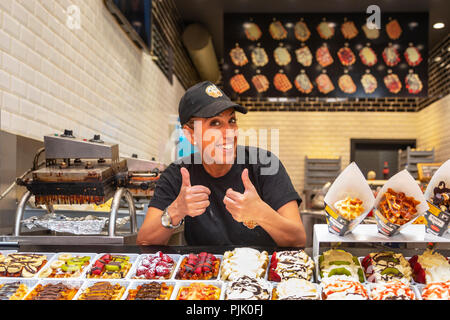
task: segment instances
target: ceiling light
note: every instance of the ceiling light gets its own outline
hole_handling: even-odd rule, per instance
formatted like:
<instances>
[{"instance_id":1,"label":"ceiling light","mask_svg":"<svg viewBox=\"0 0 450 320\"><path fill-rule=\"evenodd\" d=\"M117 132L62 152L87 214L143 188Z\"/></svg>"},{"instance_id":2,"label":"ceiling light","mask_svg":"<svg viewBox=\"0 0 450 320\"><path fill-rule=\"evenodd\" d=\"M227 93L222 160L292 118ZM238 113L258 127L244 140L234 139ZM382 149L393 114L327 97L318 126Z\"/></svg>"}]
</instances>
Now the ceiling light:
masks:
<instances>
[{"instance_id":1,"label":"ceiling light","mask_svg":"<svg viewBox=\"0 0 450 320\"><path fill-rule=\"evenodd\" d=\"M438 22L434 24L433 27L435 29L441 29L445 27L445 24L441 22Z\"/></svg>"}]
</instances>

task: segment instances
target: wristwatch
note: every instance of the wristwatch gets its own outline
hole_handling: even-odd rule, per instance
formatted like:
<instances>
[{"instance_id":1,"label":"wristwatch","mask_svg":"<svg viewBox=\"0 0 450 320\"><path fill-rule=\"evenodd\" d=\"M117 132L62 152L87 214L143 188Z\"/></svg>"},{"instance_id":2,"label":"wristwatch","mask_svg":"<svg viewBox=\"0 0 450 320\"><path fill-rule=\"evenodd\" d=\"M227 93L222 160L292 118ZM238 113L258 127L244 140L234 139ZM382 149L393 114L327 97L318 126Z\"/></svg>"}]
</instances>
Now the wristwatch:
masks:
<instances>
[{"instance_id":1,"label":"wristwatch","mask_svg":"<svg viewBox=\"0 0 450 320\"><path fill-rule=\"evenodd\" d=\"M161 218L161 222L162 226L168 229L174 229L179 227L183 224L184 220L184 217L176 226L172 225L172 220L168 212L168 207L166 207L163 211Z\"/></svg>"}]
</instances>

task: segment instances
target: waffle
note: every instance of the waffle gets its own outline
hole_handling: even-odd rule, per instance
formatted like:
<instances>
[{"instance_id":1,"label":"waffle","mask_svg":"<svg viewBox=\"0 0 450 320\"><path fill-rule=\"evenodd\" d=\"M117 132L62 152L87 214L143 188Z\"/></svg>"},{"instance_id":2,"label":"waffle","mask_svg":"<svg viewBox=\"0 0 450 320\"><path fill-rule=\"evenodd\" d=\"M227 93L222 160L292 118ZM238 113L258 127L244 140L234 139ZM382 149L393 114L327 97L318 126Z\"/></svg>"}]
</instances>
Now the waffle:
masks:
<instances>
[{"instance_id":1,"label":"waffle","mask_svg":"<svg viewBox=\"0 0 450 320\"><path fill-rule=\"evenodd\" d=\"M348 280L344 279L328 280L321 283L322 289L322 299L325 300L368 300L368 295L367 291L364 286L360 283L356 281Z\"/></svg>"},{"instance_id":2,"label":"waffle","mask_svg":"<svg viewBox=\"0 0 450 320\"><path fill-rule=\"evenodd\" d=\"M375 28L373 29L369 29L365 23L362 27L363 32L364 31L366 38L373 40L378 38L379 36L379 30Z\"/></svg>"},{"instance_id":3,"label":"waffle","mask_svg":"<svg viewBox=\"0 0 450 320\"><path fill-rule=\"evenodd\" d=\"M246 35L247 39L248 39L251 41L256 41L261 37L262 33L258 25L252 22L250 22L244 24L244 31Z\"/></svg>"},{"instance_id":4,"label":"waffle","mask_svg":"<svg viewBox=\"0 0 450 320\"><path fill-rule=\"evenodd\" d=\"M412 46L410 46L405 50L404 55L408 65L413 67L419 65L423 59L419 51L416 47Z\"/></svg>"},{"instance_id":5,"label":"waffle","mask_svg":"<svg viewBox=\"0 0 450 320\"><path fill-rule=\"evenodd\" d=\"M296 78L294 82L295 85L297 89L301 92L305 94L309 94L313 89L313 85L310 80L306 73L300 73Z\"/></svg>"},{"instance_id":6,"label":"waffle","mask_svg":"<svg viewBox=\"0 0 450 320\"><path fill-rule=\"evenodd\" d=\"M252 248L237 248L232 251L227 251L224 253L223 260L221 267L221 280L232 281L243 275L250 275L255 278L264 278L269 261L267 250L261 252Z\"/></svg>"},{"instance_id":7,"label":"waffle","mask_svg":"<svg viewBox=\"0 0 450 320\"><path fill-rule=\"evenodd\" d=\"M402 192L396 192L390 188L388 188L387 192L385 192L382 199L379 204L379 210L384 217L390 222L398 225L402 225L410 221L414 217L417 212L416 207L420 202L416 200L412 197L408 197Z\"/></svg>"},{"instance_id":8,"label":"waffle","mask_svg":"<svg viewBox=\"0 0 450 320\"><path fill-rule=\"evenodd\" d=\"M260 93L264 92L268 90L270 84L266 76L264 75L259 74L252 77L252 82L256 90Z\"/></svg>"},{"instance_id":9,"label":"waffle","mask_svg":"<svg viewBox=\"0 0 450 320\"><path fill-rule=\"evenodd\" d=\"M316 287L312 282L303 279L291 278L282 282L272 289L272 300L319 300L319 293Z\"/></svg>"},{"instance_id":10,"label":"waffle","mask_svg":"<svg viewBox=\"0 0 450 320\"><path fill-rule=\"evenodd\" d=\"M325 21L322 21L317 27L317 31L319 34L319 35L321 38L326 40L332 38L334 35L334 27L329 23Z\"/></svg>"},{"instance_id":11,"label":"waffle","mask_svg":"<svg viewBox=\"0 0 450 320\"><path fill-rule=\"evenodd\" d=\"M181 286L179 290L177 295L176 300L219 300L221 289L214 285L210 284L206 284L199 282L195 282L197 283L192 283L188 286Z\"/></svg>"},{"instance_id":12,"label":"waffle","mask_svg":"<svg viewBox=\"0 0 450 320\"><path fill-rule=\"evenodd\" d=\"M22 300L25 295L26 295L28 291L28 287L24 284L17 281L18 282L15 282L0 284L0 300Z\"/></svg>"},{"instance_id":13,"label":"waffle","mask_svg":"<svg viewBox=\"0 0 450 320\"><path fill-rule=\"evenodd\" d=\"M252 52L251 56L253 64L256 66L261 67L265 66L268 62L269 61L268 58L267 54L264 48L258 47L256 47Z\"/></svg>"},{"instance_id":14,"label":"waffle","mask_svg":"<svg viewBox=\"0 0 450 320\"><path fill-rule=\"evenodd\" d=\"M281 40L286 38L287 36L287 32L286 30L280 21L275 21L271 23L269 27L269 31L273 39L277 40Z\"/></svg>"},{"instance_id":15,"label":"waffle","mask_svg":"<svg viewBox=\"0 0 450 320\"><path fill-rule=\"evenodd\" d=\"M422 90L423 86L423 85L417 73L409 73L405 78L405 86L410 94L417 94Z\"/></svg>"},{"instance_id":16,"label":"waffle","mask_svg":"<svg viewBox=\"0 0 450 320\"><path fill-rule=\"evenodd\" d=\"M368 254L361 262L368 282L374 282L378 283L383 282L389 282L395 280L407 283L411 282L412 272L412 268L408 262L401 253L397 253L390 251L382 251Z\"/></svg>"},{"instance_id":17,"label":"waffle","mask_svg":"<svg viewBox=\"0 0 450 320\"><path fill-rule=\"evenodd\" d=\"M292 88L292 84L284 73L277 73L274 77L274 78L273 82L276 89L282 92L286 92L290 90Z\"/></svg>"},{"instance_id":18,"label":"waffle","mask_svg":"<svg viewBox=\"0 0 450 320\"><path fill-rule=\"evenodd\" d=\"M386 24L386 32L389 38L393 40L394 40L398 39L401 35L402 33L402 29L400 25L396 19L392 20Z\"/></svg>"},{"instance_id":19,"label":"waffle","mask_svg":"<svg viewBox=\"0 0 450 320\"><path fill-rule=\"evenodd\" d=\"M0 277L20 277L29 278L34 277L37 272L47 263L47 259L46 255L40 254L14 253L10 253L4 260L3 262L0 262Z\"/></svg>"},{"instance_id":20,"label":"waffle","mask_svg":"<svg viewBox=\"0 0 450 320\"><path fill-rule=\"evenodd\" d=\"M346 47L341 47L337 53L339 59L342 65L347 66L353 65L355 63L356 59L356 58L353 52L350 48Z\"/></svg>"},{"instance_id":21,"label":"waffle","mask_svg":"<svg viewBox=\"0 0 450 320\"><path fill-rule=\"evenodd\" d=\"M138 285L136 289L128 289L129 294L128 295L127 300L169 300L173 291L174 287L173 285L169 285L164 282L162 283L154 282L150 282L152 283L147 283Z\"/></svg>"},{"instance_id":22,"label":"waffle","mask_svg":"<svg viewBox=\"0 0 450 320\"><path fill-rule=\"evenodd\" d=\"M109 282L97 282L89 287L85 289L83 293L78 297L78 300L120 300L125 291L125 287L120 285L119 283L114 284Z\"/></svg>"},{"instance_id":23,"label":"waffle","mask_svg":"<svg viewBox=\"0 0 450 320\"><path fill-rule=\"evenodd\" d=\"M248 62L247 56L246 55L243 49L236 45L237 46L230 51L230 56L233 63L238 66L243 66L247 64Z\"/></svg>"},{"instance_id":24,"label":"waffle","mask_svg":"<svg viewBox=\"0 0 450 320\"><path fill-rule=\"evenodd\" d=\"M57 259L50 263L50 266L42 271L39 275L40 278L71 278L80 277L84 269L89 265L90 261L90 256L73 256L70 254L61 254Z\"/></svg>"},{"instance_id":25,"label":"waffle","mask_svg":"<svg viewBox=\"0 0 450 320\"><path fill-rule=\"evenodd\" d=\"M230 84L232 88L236 93L241 94L246 91L250 89L250 85L242 74L237 74L230 79Z\"/></svg>"},{"instance_id":26,"label":"waffle","mask_svg":"<svg viewBox=\"0 0 450 320\"><path fill-rule=\"evenodd\" d=\"M392 73L387 75L383 78L386 88L392 93L396 94L401 90L402 86L401 82L398 77L397 75Z\"/></svg>"},{"instance_id":27,"label":"waffle","mask_svg":"<svg viewBox=\"0 0 450 320\"><path fill-rule=\"evenodd\" d=\"M377 58L376 54L373 50L373 49L367 46L364 46L359 53L360 58L363 64L370 67L376 64L377 62Z\"/></svg>"},{"instance_id":28,"label":"waffle","mask_svg":"<svg viewBox=\"0 0 450 320\"><path fill-rule=\"evenodd\" d=\"M276 48L273 53L274 57L276 63L281 66L285 66L289 64L291 61L291 56L288 50L284 47L279 46L279 47Z\"/></svg>"},{"instance_id":29,"label":"waffle","mask_svg":"<svg viewBox=\"0 0 450 320\"><path fill-rule=\"evenodd\" d=\"M325 45L323 45L317 49L316 54L316 59L318 62L322 67L326 67L332 64L333 64L334 61L331 55L327 46Z\"/></svg>"},{"instance_id":30,"label":"waffle","mask_svg":"<svg viewBox=\"0 0 450 320\"><path fill-rule=\"evenodd\" d=\"M304 42L308 40L311 34L309 29L305 22L301 21L299 21L295 24L294 28L295 36L297 40Z\"/></svg>"},{"instance_id":31,"label":"waffle","mask_svg":"<svg viewBox=\"0 0 450 320\"><path fill-rule=\"evenodd\" d=\"M140 262L139 266L137 267L134 279L169 279L174 271L176 263L169 255L163 254L160 250L157 253L145 256Z\"/></svg>"},{"instance_id":32,"label":"waffle","mask_svg":"<svg viewBox=\"0 0 450 320\"><path fill-rule=\"evenodd\" d=\"M197 255L192 253L182 259L180 266L176 275L176 279L185 280L209 280L217 278L219 272L219 268L221 260L213 255L205 252L201 252L201 253Z\"/></svg>"},{"instance_id":33,"label":"waffle","mask_svg":"<svg viewBox=\"0 0 450 320\"><path fill-rule=\"evenodd\" d=\"M421 295L423 300L450 300L450 281L445 282L433 283L428 284L424 287Z\"/></svg>"},{"instance_id":34,"label":"waffle","mask_svg":"<svg viewBox=\"0 0 450 320\"><path fill-rule=\"evenodd\" d=\"M356 218L361 215L364 211L363 203L359 198L355 198L347 197L345 199L337 201L334 205L339 214L348 220L352 220Z\"/></svg>"},{"instance_id":35,"label":"waffle","mask_svg":"<svg viewBox=\"0 0 450 320\"><path fill-rule=\"evenodd\" d=\"M62 283L55 283L57 284L50 283L45 285L41 284L36 285L36 286L27 296L24 300L72 300L78 290L78 288L71 287L70 285Z\"/></svg>"},{"instance_id":36,"label":"waffle","mask_svg":"<svg viewBox=\"0 0 450 320\"><path fill-rule=\"evenodd\" d=\"M269 272L268 280L278 282L286 280L293 278L311 280L314 268L314 263L311 257L308 256L304 250L293 250L291 251L283 251L275 252L272 254Z\"/></svg>"},{"instance_id":37,"label":"waffle","mask_svg":"<svg viewBox=\"0 0 450 320\"><path fill-rule=\"evenodd\" d=\"M391 46L387 46L383 51L382 55L385 62L387 66L392 67L396 66L401 60L400 61L400 56L398 53L398 52L395 47Z\"/></svg>"},{"instance_id":38,"label":"waffle","mask_svg":"<svg viewBox=\"0 0 450 320\"><path fill-rule=\"evenodd\" d=\"M313 58L312 54L308 46L303 46L305 47L300 48L295 51L297 60L299 63L306 67L311 66Z\"/></svg>"},{"instance_id":39,"label":"waffle","mask_svg":"<svg viewBox=\"0 0 450 320\"><path fill-rule=\"evenodd\" d=\"M226 300L269 300L270 296L271 286L268 281L260 278L254 278L247 275L244 275L227 284L225 294Z\"/></svg>"},{"instance_id":40,"label":"waffle","mask_svg":"<svg viewBox=\"0 0 450 320\"><path fill-rule=\"evenodd\" d=\"M124 255L115 255L105 254L93 264L91 270L87 273L86 277L96 279L121 279L125 278L129 271L132 265L129 261L129 257Z\"/></svg>"},{"instance_id":41,"label":"waffle","mask_svg":"<svg viewBox=\"0 0 450 320\"><path fill-rule=\"evenodd\" d=\"M341 31L345 39L352 39L358 35L358 30L355 25L353 21L345 21L341 26Z\"/></svg>"},{"instance_id":42,"label":"waffle","mask_svg":"<svg viewBox=\"0 0 450 320\"><path fill-rule=\"evenodd\" d=\"M371 74L369 73L365 73L361 78L361 83L365 92L365 93L369 94L374 92L378 86L376 78Z\"/></svg>"},{"instance_id":43,"label":"waffle","mask_svg":"<svg viewBox=\"0 0 450 320\"><path fill-rule=\"evenodd\" d=\"M317 87L320 92L324 94L327 94L335 89L335 88L331 80L327 74L323 73L316 78L316 81Z\"/></svg>"}]
</instances>

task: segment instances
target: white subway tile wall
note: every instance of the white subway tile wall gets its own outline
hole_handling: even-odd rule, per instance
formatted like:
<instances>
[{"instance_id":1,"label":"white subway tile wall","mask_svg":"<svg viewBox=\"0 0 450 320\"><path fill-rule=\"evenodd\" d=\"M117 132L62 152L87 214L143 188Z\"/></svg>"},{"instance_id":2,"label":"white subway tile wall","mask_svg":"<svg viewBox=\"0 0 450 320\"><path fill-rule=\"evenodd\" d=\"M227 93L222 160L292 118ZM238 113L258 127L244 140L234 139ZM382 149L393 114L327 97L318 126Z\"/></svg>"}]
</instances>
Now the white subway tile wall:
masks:
<instances>
[{"instance_id":1,"label":"white subway tile wall","mask_svg":"<svg viewBox=\"0 0 450 320\"><path fill-rule=\"evenodd\" d=\"M42 141L45 134L61 132L65 128L72 129L77 136L89 138L98 132L106 142L118 143L122 155L138 154L140 158L162 158L165 146L169 141L169 114L177 114L178 102L185 90L175 77L172 86L148 55L137 49L106 9L102 0L0 0L0 82L1 130ZM70 28L68 8L74 4L80 11L80 28Z\"/></svg>"}]
</instances>

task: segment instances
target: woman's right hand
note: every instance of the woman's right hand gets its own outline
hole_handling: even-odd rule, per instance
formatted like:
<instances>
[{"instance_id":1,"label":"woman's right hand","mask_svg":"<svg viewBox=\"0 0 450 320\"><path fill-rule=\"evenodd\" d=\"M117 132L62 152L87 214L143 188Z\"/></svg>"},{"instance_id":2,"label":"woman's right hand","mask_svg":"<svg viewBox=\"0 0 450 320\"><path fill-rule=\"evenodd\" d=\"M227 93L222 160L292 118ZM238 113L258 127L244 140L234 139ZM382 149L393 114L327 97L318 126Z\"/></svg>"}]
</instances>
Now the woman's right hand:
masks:
<instances>
[{"instance_id":1,"label":"woman's right hand","mask_svg":"<svg viewBox=\"0 0 450 320\"><path fill-rule=\"evenodd\" d=\"M173 220L176 216L180 220L186 216L190 216L193 217L198 216L204 213L206 209L210 204L209 200L209 196L211 193L210 189L206 187L201 185L197 185L191 186L190 179L189 171L185 168L181 167L180 171L182 176L182 182L180 191L178 196L174 202L169 206L168 210L171 215ZM174 221L174 225L178 222Z\"/></svg>"}]
</instances>

